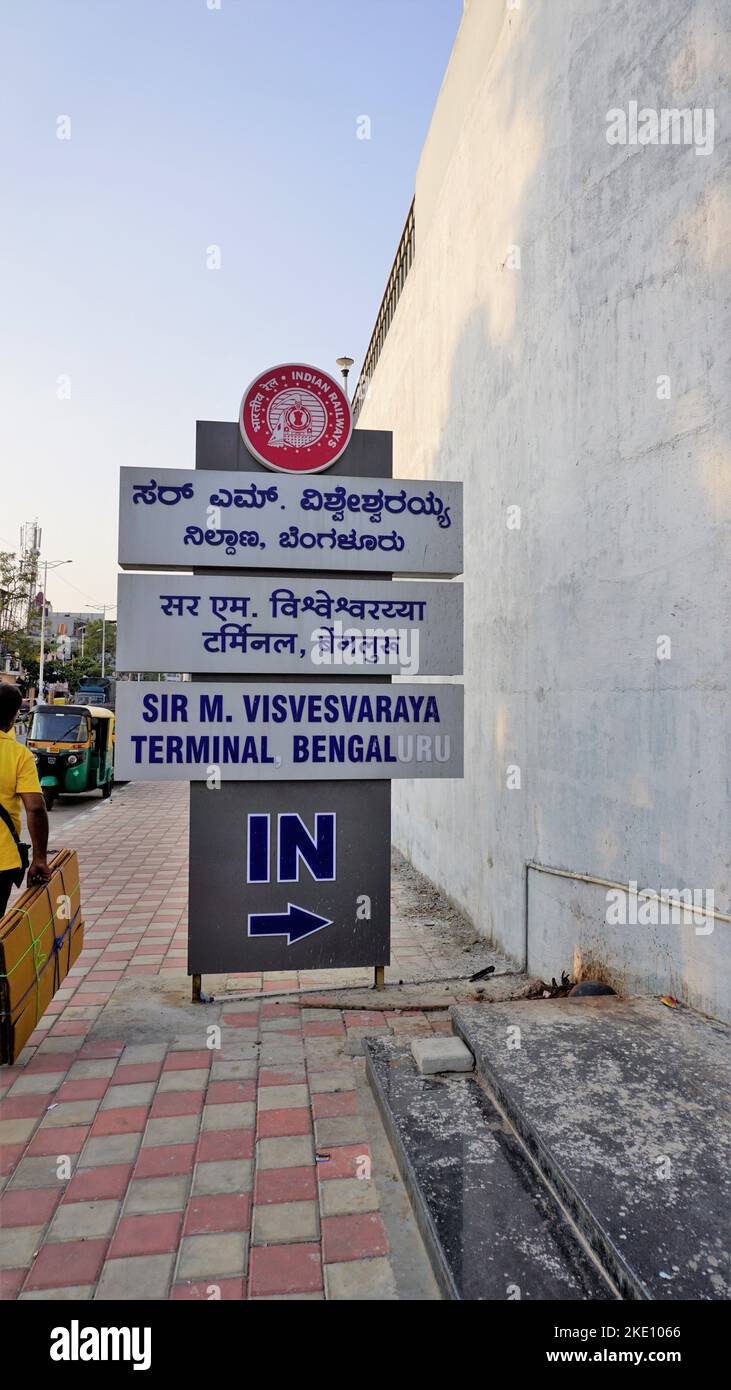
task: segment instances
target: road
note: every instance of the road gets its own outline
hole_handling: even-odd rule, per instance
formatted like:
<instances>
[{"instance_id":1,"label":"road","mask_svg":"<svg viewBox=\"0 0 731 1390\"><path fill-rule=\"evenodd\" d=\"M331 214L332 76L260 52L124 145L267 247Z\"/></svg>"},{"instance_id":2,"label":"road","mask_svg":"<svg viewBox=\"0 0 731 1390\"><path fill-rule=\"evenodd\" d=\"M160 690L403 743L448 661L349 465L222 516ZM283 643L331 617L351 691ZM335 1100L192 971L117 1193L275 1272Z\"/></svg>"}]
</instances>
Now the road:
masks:
<instances>
[{"instance_id":1,"label":"road","mask_svg":"<svg viewBox=\"0 0 731 1390\"><path fill-rule=\"evenodd\" d=\"M91 820L103 806L109 806L110 801L104 802L100 790L72 796L62 796L57 799L49 816L50 843L56 844L63 838L63 830L71 821L84 814ZM111 800L120 793L121 787L113 792Z\"/></svg>"}]
</instances>

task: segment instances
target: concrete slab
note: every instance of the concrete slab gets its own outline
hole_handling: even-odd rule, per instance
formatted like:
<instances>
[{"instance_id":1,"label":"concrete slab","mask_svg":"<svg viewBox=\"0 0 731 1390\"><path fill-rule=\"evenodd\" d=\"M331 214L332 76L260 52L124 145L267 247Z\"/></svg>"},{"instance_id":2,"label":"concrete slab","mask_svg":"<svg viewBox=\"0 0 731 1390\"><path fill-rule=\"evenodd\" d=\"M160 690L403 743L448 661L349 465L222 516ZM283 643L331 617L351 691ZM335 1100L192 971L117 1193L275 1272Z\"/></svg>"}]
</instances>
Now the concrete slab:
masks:
<instances>
[{"instance_id":1,"label":"concrete slab","mask_svg":"<svg viewBox=\"0 0 731 1390\"><path fill-rule=\"evenodd\" d=\"M731 1078L731 1029L683 1008L669 1010L652 998L552 1000L458 1007L451 1012L455 1029L474 1052L478 1070L627 1298L712 1300L728 1298L731 1291L729 1259L731 1115L723 1103Z\"/></svg>"},{"instance_id":2,"label":"concrete slab","mask_svg":"<svg viewBox=\"0 0 731 1390\"><path fill-rule=\"evenodd\" d=\"M474 1058L470 1050L460 1038L447 1035L445 1036L415 1038L411 1044L411 1052L419 1072L423 1075L430 1075L449 1072L465 1073L474 1070Z\"/></svg>"},{"instance_id":3,"label":"concrete slab","mask_svg":"<svg viewBox=\"0 0 731 1390\"><path fill-rule=\"evenodd\" d=\"M421 1076L415 1068L408 1044L389 1037L366 1042L367 1073L440 1286L447 1297L463 1300L596 1300L613 1298L612 1291L540 1179L511 1128L506 1123L472 1076Z\"/></svg>"}]
</instances>

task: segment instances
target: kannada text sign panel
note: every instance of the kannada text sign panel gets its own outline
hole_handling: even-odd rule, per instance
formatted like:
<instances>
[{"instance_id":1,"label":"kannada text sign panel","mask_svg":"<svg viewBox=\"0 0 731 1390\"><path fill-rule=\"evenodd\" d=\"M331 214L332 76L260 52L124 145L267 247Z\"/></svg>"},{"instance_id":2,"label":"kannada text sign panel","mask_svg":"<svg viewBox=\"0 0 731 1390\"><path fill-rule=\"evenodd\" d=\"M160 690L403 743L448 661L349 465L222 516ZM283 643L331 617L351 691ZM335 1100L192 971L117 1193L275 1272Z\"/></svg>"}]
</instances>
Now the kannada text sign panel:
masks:
<instances>
[{"instance_id":1,"label":"kannada text sign panel","mask_svg":"<svg viewBox=\"0 0 731 1390\"><path fill-rule=\"evenodd\" d=\"M232 568L362 571L455 575L462 570L462 484L453 482L277 475L273 478L203 470L121 468L120 475L119 562L123 569Z\"/></svg>"}]
</instances>

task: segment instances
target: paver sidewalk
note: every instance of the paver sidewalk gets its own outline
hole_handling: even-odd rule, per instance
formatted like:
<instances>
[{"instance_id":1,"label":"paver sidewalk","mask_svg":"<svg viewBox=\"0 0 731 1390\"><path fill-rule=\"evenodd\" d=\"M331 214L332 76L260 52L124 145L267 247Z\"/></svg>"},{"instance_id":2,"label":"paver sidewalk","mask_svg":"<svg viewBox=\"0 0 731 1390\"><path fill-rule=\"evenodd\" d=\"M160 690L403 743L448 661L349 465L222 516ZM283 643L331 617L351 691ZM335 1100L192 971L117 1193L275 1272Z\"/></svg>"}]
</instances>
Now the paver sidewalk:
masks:
<instances>
[{"instance_id":1,"label":"paver sidewalk","mask_svg":"<svg viewBox=\"0 0 731 1390\"><path fill-rule=\"evenodd\" d=\"M450 1028L444 1015L406 1014L390 1018L366 1005L360 1010L303 1009L295 999L226 1000L215 1013L200 1007L199 1035L140 1042L132 1022L114 1039L94 1037L94 1025L121 983L142 975L182 981L186 971L187 786L133 783L59 832L57 841L79 849L86 933L84 950L14 1068L0 1068L2 1171L0 1182L0 1290L4 1299L396 1298L399 1290L370 1140L373 1123L359 1089L360 1061L342 1050L347 1040L375 1031L419 1033ZM432 949L397 914L394 926L394 973L401 978L444 972L445 961L438 938ZM297 974L231 977L228 988L255 994L297 989ZM302 985L333 983L340 973L302 976ZM425 1260L416 1232L406 1231L417 1260Z\"/></svg>"}]
</instances>

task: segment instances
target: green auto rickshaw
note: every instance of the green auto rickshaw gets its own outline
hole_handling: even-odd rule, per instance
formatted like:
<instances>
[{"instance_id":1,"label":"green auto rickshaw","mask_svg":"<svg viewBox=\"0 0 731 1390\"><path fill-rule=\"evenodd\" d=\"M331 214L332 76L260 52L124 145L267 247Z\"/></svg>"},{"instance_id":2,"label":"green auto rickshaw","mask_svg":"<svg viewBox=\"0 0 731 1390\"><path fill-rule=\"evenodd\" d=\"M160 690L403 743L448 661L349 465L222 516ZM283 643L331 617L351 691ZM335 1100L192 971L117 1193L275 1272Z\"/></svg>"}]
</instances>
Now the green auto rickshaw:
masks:
<instances>
[{"instance_id":1,"label":"green auto rickshaw","mask_svg":"<svg viewBox=\"0 0 731 1390\"><path fill-rule=\"evenodd\" d=\"M32 713L27 743L35 758L46 807L50 812L58 794L76 794L100 788L103 799L111 795L114 779L114 714L107 708L81 705L41 705L36 706Z\"/></svg>"}]
</instances>

